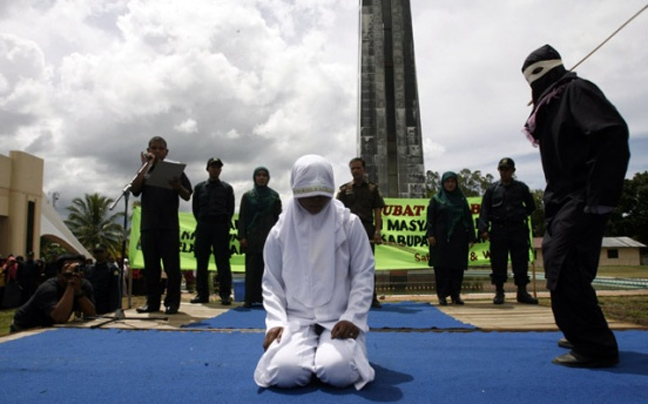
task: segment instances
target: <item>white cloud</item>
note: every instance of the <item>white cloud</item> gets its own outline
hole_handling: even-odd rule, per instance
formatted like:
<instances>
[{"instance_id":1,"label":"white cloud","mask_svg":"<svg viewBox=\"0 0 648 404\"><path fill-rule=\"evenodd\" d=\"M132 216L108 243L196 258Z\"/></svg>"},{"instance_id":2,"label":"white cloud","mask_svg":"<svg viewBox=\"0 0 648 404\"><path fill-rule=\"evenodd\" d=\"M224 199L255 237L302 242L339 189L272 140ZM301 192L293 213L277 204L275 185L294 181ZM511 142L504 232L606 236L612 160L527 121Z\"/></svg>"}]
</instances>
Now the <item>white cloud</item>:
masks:
<instances>
[{"instance_id":1,"label":"white cloud","mask_svg":"<svg viewBox=\"0 0 648 404\"><path fill-rule=\"evenodd\" d=\"M349 180L348 160L357 154L358 38L358 2L346 0L193 0L189 3L180 0L56 1L16 0L0 9L0 150L25 150L46 159L45 192L60 192L59 206L67 206L72 199L94 191L116 198L139 167L139 153L154 134L168 138L171 159L187 162L187 174L194 184L205 179L204 161L218 155L225 163L222 178L234 185L237 197L250 187L252 170L262 164L270 169L273 187L288 198L290 166L301 154L319 153L332 160L338 184ZM560 0L499 1L412 0L415 42L426 169L438 171L468 169L494 173L496 161L505 154L517 160L519 176L535 189L544 186L537 150L532 148L519 131L528 113L529 90L519 70L528 52L547 42L559 49L567 66L574 64L644 4L638 0L620 3L573 1L567 9ZM648 14L637 19L579 68L577 73L597 83L629 121L633 139L648 139L648 118L644 112L648 99L645 45L643 41ZM632 171L648 169L645 150L633 150Z\"/></svg>"},{"instance_id":2,"label":"white cloud","mask_svg":"<svg viewBox=\"0 0 648 404\"><path fill-rule=\"evenodd\" d=\"M197 122L193 119L187 119L182 122L174 127L175 130L179 132L186 133L195 133L198 131L197 127Z\"/></svg>"}]
</instances>

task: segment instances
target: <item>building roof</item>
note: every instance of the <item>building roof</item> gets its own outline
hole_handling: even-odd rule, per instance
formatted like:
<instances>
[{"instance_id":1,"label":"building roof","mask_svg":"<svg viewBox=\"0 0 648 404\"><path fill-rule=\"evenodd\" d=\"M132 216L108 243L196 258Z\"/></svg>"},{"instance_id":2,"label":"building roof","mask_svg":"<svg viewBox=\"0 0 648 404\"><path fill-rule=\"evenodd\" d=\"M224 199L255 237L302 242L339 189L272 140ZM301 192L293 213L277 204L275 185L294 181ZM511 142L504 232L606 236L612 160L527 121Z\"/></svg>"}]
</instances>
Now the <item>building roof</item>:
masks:
<instances>
[{"instance_id":1,"label":"building roof","mask_svg":"<svg viewBox=\"0 0 648 404\"><path fill-rule=\"evenodd\" d=\"M602 248L646 248L647 246L639 242L634 240L629 237L604 237L602 243ZM540 249L542 246L542 237L533 237L533 245L534 249Z\"/></svg>"},{"instance_id":2,"label":"building roof","mask_svg":"<svg viewBox=\"0 0 648 404\"><path fill-rule=\"evenodd\" d=\"M602 246L606 248L644 248L647 246L628 237L604 237L603 239Z\"/></svg>"}]
</instances>

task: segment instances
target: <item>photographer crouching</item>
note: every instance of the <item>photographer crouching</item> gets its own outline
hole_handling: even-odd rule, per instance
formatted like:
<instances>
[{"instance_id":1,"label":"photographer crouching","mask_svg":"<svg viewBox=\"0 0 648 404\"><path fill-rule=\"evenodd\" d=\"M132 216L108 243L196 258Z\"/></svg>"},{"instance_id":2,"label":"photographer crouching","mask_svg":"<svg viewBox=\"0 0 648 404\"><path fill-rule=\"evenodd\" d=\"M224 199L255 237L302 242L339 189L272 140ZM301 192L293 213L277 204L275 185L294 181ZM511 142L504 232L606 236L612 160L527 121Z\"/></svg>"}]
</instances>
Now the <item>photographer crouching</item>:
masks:
<instances>
[{"instance_id":1,"label":"photographer crouching","mask_svg":"<svg viewBox=\"0 0 648 404\"><path fill-rule=\"evenodd\" d=\"M29 300L15 312L13 321L10 327L10 332L17 332L36 327L47 327L56 324L62 324L67 323L73 312L81 312L85 318L96 316L92 286L83 276L83 270L85 262L85 255L62 254L57 260L57 275L43 282Z\"/></svg>"}]
</instances>

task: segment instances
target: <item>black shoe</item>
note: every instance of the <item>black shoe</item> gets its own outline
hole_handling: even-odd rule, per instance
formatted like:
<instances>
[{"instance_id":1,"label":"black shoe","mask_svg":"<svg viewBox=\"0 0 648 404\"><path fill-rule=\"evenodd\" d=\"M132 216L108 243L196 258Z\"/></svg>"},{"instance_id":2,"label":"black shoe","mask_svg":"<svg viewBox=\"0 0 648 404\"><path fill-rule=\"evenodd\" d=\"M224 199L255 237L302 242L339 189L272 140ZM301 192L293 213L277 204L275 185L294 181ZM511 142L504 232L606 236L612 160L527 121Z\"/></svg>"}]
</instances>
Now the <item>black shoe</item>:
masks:
<instances>
[{"instance_id":1,"label":"black shoe","mask_svg":"<svg viewBox=\"0 0 648 404\"><path fill-rule=\"evenodd\" d=\"M231 299L229 298L222 298L221 300L221 304L227 306L231 305L232 303Z\"/></svg>"},{"instance_id":2,"label":"black shoe","mask_svg":"<svg viewBox=\"0 0 648 404\"><path fill-rule=\"evenodd\" d=\"M447 300L445 297L439 297L439 305L443 306L447 306L448 305Z\"/></svg>"},{"instance_id":3,"label":"black shoe","mask_svg":"<svg viewBox=\"0 0 648 404\"><path fill-rule=\"evenodd\" d=\"M166 306L165 314L174 315L172 314L177 314L179 309L177 306L168 306L167 308Z\"/></svg>"},{"instance_id":4,"label":"black shoe","mask_svg":"<svg viewBox=\"0 0 648 404\"><path fill-rule=\"evenodd\" d=\"M526 290L522 290L517 292L517 302L524 304L538 304L538 300L530 295Z\"/></svg>"},{"instance_id":5,"label":"black shoe","mask_svg":"<svg viewBox=\"0 0 648 404\"><path fill-rule=\"evenodd\" d=\"M371 308L375 308L378 309L382 308L382 304L376 299L374 298L371 305Z\"/></svg>"},{"instance_id":6,"label":"black shoe","mask_svg":"<svg viewBox=\"0 0 648 404\"><path fill-rule=\"evenodd\" d=\"M497 291L495 296L493 300L493 304L497 305L501 305L504 303L505 299L505 295L503 291Z\"/></svg>"},{"instance_id":7,"label":"black shoe","mask_svg":"<svg viewBox=\"0 0 648 404\"><path fill-rule=\"evenodd\" d=\"M209 298L207 297L202 297L199 295L190 300L190 303L194 304L205 303L209 303Z\"/></svg>"},{"instance_id":8,"label":"black shoe","mask_svg":"<svg viewBox=\"0 0 648 404\"><path fill-rule=\"evenodd\" d=\"M565 338L560 338L557 343L559 347L567 349L573 349L573 344Z\"/></svg>"},{"instance_id":9,"label":"black shoe","mask_svg":"<svg viewBox=\"0 0 648 404\"><path fill-rule=\"evenodd\" d=\"M464 305L464 301L458 296L454 298L452 298L452 300L453 304L458 305Z\"/></svg>"},{"instance_id":10,"label":"black shoe","mask_svg":"<svg viewBox=\"0 0 648 404\"><path fill-rule=\"evenodd\" d=\"M578 354L572 351L571 352L555 357L552 361L552 363L559 365L576 368L600 368L613 367L619 363L619 359L618 355L613 356L593 357L589 357Z\"/></svg>"},{"instance_id":11,"label":"black shoe","mask_svg":"<svg viewBox=\"0 0 648 404\"><path fill-rule=\"evenodd\" d=\"M159 304L158 306L154 306L149 304L146 304L146 305L136 308L136 311L139 313L150 313L159 312Z\"/></svg>"}]
</instances>

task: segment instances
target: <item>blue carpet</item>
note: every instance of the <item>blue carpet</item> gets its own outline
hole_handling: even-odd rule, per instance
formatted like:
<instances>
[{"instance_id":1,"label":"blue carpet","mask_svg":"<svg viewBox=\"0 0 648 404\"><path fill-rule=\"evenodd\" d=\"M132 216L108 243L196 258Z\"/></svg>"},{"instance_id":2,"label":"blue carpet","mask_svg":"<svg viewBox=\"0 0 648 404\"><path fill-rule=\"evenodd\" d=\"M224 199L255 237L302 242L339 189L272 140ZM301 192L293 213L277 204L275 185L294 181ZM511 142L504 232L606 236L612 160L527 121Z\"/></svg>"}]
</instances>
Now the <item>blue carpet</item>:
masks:
<instances>
[{"instance_id":1,"label":"blue carpet","mask_svg":"<svg viewBox=\"0 0 648 404\"><path fill-rule=\"evenodd\" d=\"M425 403L498 403L502 402L550 404L579 402L588 403L648 403L648 331L616 331L621 351L621 363L617 368L593 370L563 368L550 363L551 358L564 352L555 344L561 334L557 332L379 332L368 335L369 358L376 371L376 380L359 393L352 388L336 389L317 384L294 390L260 389L253 383L252 374L262 350L263 333L258 332L189 332L58 329L0 344L0 403L156 403L220 402L277 404L284 403L335 404L377 402Z\"/></svg>"},{"instance_id":2,"label":"blue carpet","mask_svg":"<svg viewBox=\"0 0 648 404\"><path fill-rule=\"evenodd\" d=\"M475 329L472 325L463 323L447 315L428 303L401 302L397 303L385 303L381 309L371 309L369 316L369 326L373 329ZM260 305L249 309L238 307L213 318L186 325L183 327L195 329L265 329L265 312Z\"/></svg>"},{"instance_id":3,"label":"blue carpet","mask_svg":"<svg viewBox=\"0 0 648 404\"><path fill-rule=\"evenodd\" d=\"M381 309L371 309L368 322L371 329L476 329L472 325L461 322L442 312L436 307L426 303L409 302L385 303Z\"/></svg>"}]
</instances>

